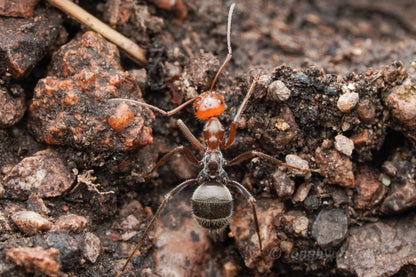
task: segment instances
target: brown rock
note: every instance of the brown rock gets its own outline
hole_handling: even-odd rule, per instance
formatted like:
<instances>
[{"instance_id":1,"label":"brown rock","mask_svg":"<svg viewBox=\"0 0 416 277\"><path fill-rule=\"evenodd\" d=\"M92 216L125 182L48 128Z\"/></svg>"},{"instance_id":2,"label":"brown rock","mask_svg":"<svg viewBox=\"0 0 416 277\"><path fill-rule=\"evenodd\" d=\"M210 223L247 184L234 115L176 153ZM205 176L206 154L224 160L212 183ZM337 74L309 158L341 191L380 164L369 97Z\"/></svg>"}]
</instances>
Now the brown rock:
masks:
<instances>
[{"instance_id":1,"label":"brown rock","mask_svg":"<svg viewBox=\"0 0 416 277\"><path fill-rule=\"evenodd\" d=\"M360 167L356 176L356 181L355 179L356 184L357 190L356 189L357 194L355 198L355 207L358 209L363 209L370 208L378 204L382 199L386 191L383 185L378 179L378 174L373 170L368 167Z\"/></svg>"},{"instance_id":2,"label":"brown rock","mask_svg":"<svg viewBox=\"0 0 416 277\"><path fill-rule=\"evenodd\" d=\"M360 277L392 276L397 272L405 265L409 264L413 264L416 257L416 233L414 232L416 219L414 213L407 216L375 223L366 224L362 226L352 227L346 241L337 256L337 265L338 269L345 270Z\"/></svg>"},{"instance_id":3,"label":"brown rock","mask_svg":"<svg viewBox=\"0 0 416 277\"><path fill-rule=\"evenodd\" d=\"M83 254L84 256L89 262L94 263L96 262L101 252L101 242L99 238L94 234L88 231L85 235L83 243Z\"/></svg>"},{"instance_id":4,"label":"brown rock","mask_svg":"<svg viewBox=\"0 0 416 277\"><path fill-rule=\"evenodd\" d=\"M108 150L121 151L131 150L153 142L150 125L154 117L153 113L147 108L140 106L118 101L109 102L109 98L132 98L137 100L141 94L135 78L127 72L121 71L118 50L114 45L106 41L100 36L93 32L87 32L82 36L65 45L55 54L49 74L53 74L57 77L48 77L40 80L35 88L35 94L29 109L31 117L30 128L38 139L49 144L62 145L70 145L76 148L87 149L100 152Z\"/></svg>"},{"instance_id":5,"label":"brown rock","mask_svg":"<svg viewBox=\"0 0 416 277\"><path fill-rule=\"evenodd\" d=\"M257 212L263 248L264 258L264 261L259 249L258 239L253 220L252 208L246 202L236 207L234 216L230 220L230 229L235 238L238 249L244 259L245 265L250 268L254 268L259 272L265 272L271 268L276 257L280 251L280 243L276 231L276 226L283 212L284 207L282 203L279 203L274 200L272 201L267 201L257 202Z\"/></svg>"},{"instance_id":6,"label":"brown rock","mask_svg":"<svg viewBox=\"0 0 416 277\"><path fill-rule=\"evenodd\" d=\"M26 74L35 66L37 62L43 58L49 48L52 46L59 34L62 20L60 14L50 9L48 10L36 10L34 16L29 18L20 18L0 17L0 75L9 74L14 78L19 78Z\"/></svg>"},{"instance_id":7,"label":"brown rock","mask_svg":"<svg viewBox=\"0 0 416 277\"><path fill-rule=\"evenodd\" d=\"M39 0L4 0L0 2L0 15L10 17L32 17L33 15L34 9L37 4Z\"/></svg>"},{"instance_id":8,"label":"brown rock","mask_svg":"<svg viewBox=\"0 0 416 277\"><path fill-rule=\"evenodd\" d=\"M66 166L58 155L54 150L48 149L35 153L33 156L25 158L12 169L4 178L1 183L5 186L5 191L4 195L16 199L27 199L32 194L36 194L41 197L55 197L60 195L68 189L70 188L75 178L69 171Z\"/></svg>"},{"instance_id":9,"label":"brown rock","mask_svg":"<svg viewBox=\"0 0 416 277\"><path fill-rule=\"evenodd\" d=\"M180 206L176 206L175 214L171 213L162 219L163 223L156 224L153 234L156 247L154 253L155 267L156 273L162 276L184 276L182 277L199 276L204 271L210 258L210 252L211 244L209 239L205 230L199 226L192 218L186 217ZM171 224L176 221L171 219L172 217L177 217L178 224ZM188 206L186 209L190 209Z\"/></svg>"},{"instance_id":10,"label":"brown rock","mask_svg":"<svg viewBox=\"0 0 416 277\"><path fill-rule=\"evenodd\" d=\"M52 223L48 219L37 213L32 211L18 211L10 215L13 221L18 227L22 231L26 234L30 236L34 235L41 232L46 232L52 227Z\"/></svg>"},{"instance_id":11,"label":"brown rock","mask_svg":"<svg viewBox=\"0 0 416 277\"><path fill-rule=\"evenodd\" d=\"M64 215L60 216L52 227L50 231L54 231L57 232L61 231L79 233L83 231L86 227L88 225L89 221L86 217L74 214L66 214L68 215Z\"/></svg>"},{"instance_id":12,"label":"brown rock","mask_svg":"<svg viewBox=\"0 0 416 277\"><path fill-rule=\"evenodd\" d=\"M19 121L23 116L26 110L25 100L25 96L24 91L20 87L16 87L12 88L13 92L14 93L10 93L6 88L0 87L0 128L4 128L9 127L13 125Z\"/></svg>"},{"instance_id":13,"label":"brown rock","mask_svg":"<svg viewBox=\"0 0 416 277\"><path fill-rule=\"evenodd\" d=\"M328 178L330 183L339 185L346 188L353 188L355 184L354 183L354 175L351 160L347 157L342 155L337 151L333 149L325 149L318 147L315 152L316 162L320 170L320 174Z\"/></svg>"},{"instance_id":14,"label":"brown rock","mask_svg":"<svg viewBox=\"0 0 416 277\"><path fill-rule=\"evenodd\" d=\"M393 87L387 96L384 101L387 106L391 111L393 116L404 126L410 129L414 129L416 126L416 92L413 84L405 84Z\"/></svg>"},{"instance_id":15,"label":"brown rock","mask_svg":"<svg viewBox=\"0 0 416 277\"><path fill-rule=\"evenodd\" d=\"M17 247L7 251L6 254L6 258L12 261L19 266L23 267L27 273L35 273L39 272L39 271L48 276L53 277L59 276L59 271L60 267L55 258L59 253L58 249L52 248L47 250L41 247Z\"/></svg>"}]
</instances>

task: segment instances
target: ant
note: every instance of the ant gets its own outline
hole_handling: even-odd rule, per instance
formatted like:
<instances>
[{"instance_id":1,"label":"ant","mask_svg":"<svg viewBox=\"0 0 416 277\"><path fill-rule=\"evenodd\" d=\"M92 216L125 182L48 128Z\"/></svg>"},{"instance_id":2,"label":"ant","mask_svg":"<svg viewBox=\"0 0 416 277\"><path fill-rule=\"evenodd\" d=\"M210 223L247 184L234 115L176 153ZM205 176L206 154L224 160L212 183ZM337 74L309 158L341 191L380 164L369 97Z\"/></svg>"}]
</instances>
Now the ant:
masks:
<instances>
[{"instance_id":1,"label":"ant","mask_svg":"<svg viewBox=\"0 0 416 277\"><path fill-rule=\"evenodd\" d=\"M302 172L317 172L313 169L298 168L284 163L267 154L256 151L248 151L230 160L225 159L221 151L226 149L233 144L235 138L237 123L247 104L258 82L258 75L254 79L237 111L231 124L228 139L225 139L225 129L217 117L224 112L224 100L222 96L213 91L213 87L221 73L232 57L232 52L230 40L231 26L231 21L235 3L230 6L227 28L227 39L228 53L224 62L218 71L212 83L209 91L191 99L169 111L165 111L153 105L128 99L114 98L109 101L122 101L145 106L166 116L173 115L188 105L192 103L196 117L201 120L206 120L203 130L203 144L196 138L181 119L177 119L177 124L188 140L195 148L204 152L203 158L199 161L189 149L183 146L178 146L161 158L149 172L141 175L145 178L150 176L158 168L179 152L183 153L192 164L202 168L197 177L182 182L167 193L156 212L144 231L139 241L129 256L118 276L122 274L135 253L144 242L144 240L170 199L183 189L189 186L199 184L194 192L191 199L192 214L199 225L210 230L217 230L225 227L232 216L233 208L233 201L231 193L227 186L235 187L244 195L252 209L253 217L259 245L259 251L264 258L263 249L256 209L255 199L251 194L242 184L229 178L224 169L225 166L231 166L256 156L267 160L279 166L284 166Z\"/></svg>"}]
</instances>

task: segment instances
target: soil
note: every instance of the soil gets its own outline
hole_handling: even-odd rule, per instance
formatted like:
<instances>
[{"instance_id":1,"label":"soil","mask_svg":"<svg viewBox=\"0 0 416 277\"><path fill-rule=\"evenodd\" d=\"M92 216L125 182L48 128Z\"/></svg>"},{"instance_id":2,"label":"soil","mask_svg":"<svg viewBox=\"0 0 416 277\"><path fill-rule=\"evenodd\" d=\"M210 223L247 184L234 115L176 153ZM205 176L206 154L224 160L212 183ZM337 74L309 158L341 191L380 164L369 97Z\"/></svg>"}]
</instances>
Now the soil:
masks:
<instances>
[{"instance_id":1,"label":"soil","mask_svg":"<svg viewBox=\"0 0 416 277\"><path fill-rule=\"evenodd\" d=\"M190 204L193 188L187 188L174 197L122 276L341 276L411 276L415 273L416 239L409 230L415 229L416 183L416 27L413 0L387 1L258 1L238 1L233 17L231 37L233 56L215 84L214 90L224 97L226 108L220 119L227 133L240 104L254 79L259 81L238 124L235 143L222 152L227 160L253 149L289 163L291 159L317 170L305 174L257 157L226 168L229 177L243 185L255 197L264 251L263 257L260 253L251 208L240 192L231 188L235 210L229 226L218 232L206 231L192 219ZM197 119L190 106L169 117L141 106L109 101L116 97L141 100L167 111L208 90L227 53L226 35L227 17L230 2L217 0L163 1L78 1L79 5L136 42L147 51L147 65L139 65L98 36L44 2L37 4L34 15L53 16L52 30L34 52L27 46L25 54L38 56L30 65L23 56L15 57L14 70L5 70L6 63L1 61L0 183L0 276L116 276L166 193L185 180L197 177L199 169L178 154L148 178L141 177L165 154L179 145L187 146L199 160L204 155L193 147L177 126L176 120L181 119L198 140L202 138L203 121ZM34 38L43 31L25 25L16 30Z\"/></svg>"}]
</instances>

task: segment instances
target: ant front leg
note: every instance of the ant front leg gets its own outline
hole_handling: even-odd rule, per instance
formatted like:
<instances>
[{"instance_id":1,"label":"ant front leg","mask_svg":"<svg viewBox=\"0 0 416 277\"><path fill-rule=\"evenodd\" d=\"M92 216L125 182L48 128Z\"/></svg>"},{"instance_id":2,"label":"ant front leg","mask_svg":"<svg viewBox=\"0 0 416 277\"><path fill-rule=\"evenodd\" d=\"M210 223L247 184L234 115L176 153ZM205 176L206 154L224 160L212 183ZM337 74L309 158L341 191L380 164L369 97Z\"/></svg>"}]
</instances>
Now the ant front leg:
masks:
<instances>
[{"instance_id":1,"label":"ant front leg","mask_svg":"<svg viewBox=\"0 0 416 277\"><path fill-rule=\"evenodd\" d=\"M247 104L249 99L253 92L258 81L259 76L256 76L248 91L239 107L239 108L231 124L228 140L227 141L221 148L224 149L228 148L234 142L236 131L237 123Z\"/></svg>"},{"instance_id":2,"label":"ant front leg","mask_svg":"<svg viewBox=\"0 0 416 277\"><path fill-rule=\"evenodd\" d=\"M229 161L228 160L227 166L231 166L241 162L248 159L255 157L259 157L269 161L279 166L281 166L303 172L315 172L319 173L319 169L300 168L287 164L271 156L261 152L255 151L248 151L242 154L241 154L233 159Z\"/></svg>"},{"instance_id":3,"label":"ant front leg","mask_svg":"<svg viewBox=\"0 0 416 277\"><path fill-rule=\"evenodd\" d=\"M121 275L124 271L132 259L134 255L134 254L144 242L145 239L150 230L153 228L154 223L166 206L169 200L173 197L179 192L186 187L190 185L197 184L199 181L199 179L191 179L186 181L185 181L174 188L165 195L163 200L153 217L149 223L141 236L139 241L129 256L122 269L117 275L117 277L121 276Z\"/></svg>"}]
</instances>

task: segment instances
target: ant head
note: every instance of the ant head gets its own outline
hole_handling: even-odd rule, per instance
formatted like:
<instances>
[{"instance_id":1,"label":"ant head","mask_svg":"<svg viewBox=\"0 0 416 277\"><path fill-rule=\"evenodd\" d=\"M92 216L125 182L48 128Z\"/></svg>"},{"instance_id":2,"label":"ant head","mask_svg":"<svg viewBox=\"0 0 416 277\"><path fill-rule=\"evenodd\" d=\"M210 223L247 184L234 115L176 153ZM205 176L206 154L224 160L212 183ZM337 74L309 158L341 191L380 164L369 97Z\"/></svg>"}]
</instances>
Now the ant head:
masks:
<instances>
[{"instance_id":1,"label":"ant head","mask_svg":"<svg viewBox=\"0 0 416 277\"><path fill-rule=\"evenodd\" d=\"M205 92L200 95L196 100L193 105L194 110L195 114L199 119L204 120L221 115L223 113L224 109L224 100L222 96L213 92L209 91L211 92Z\"/></svg>"}]
</instances>

